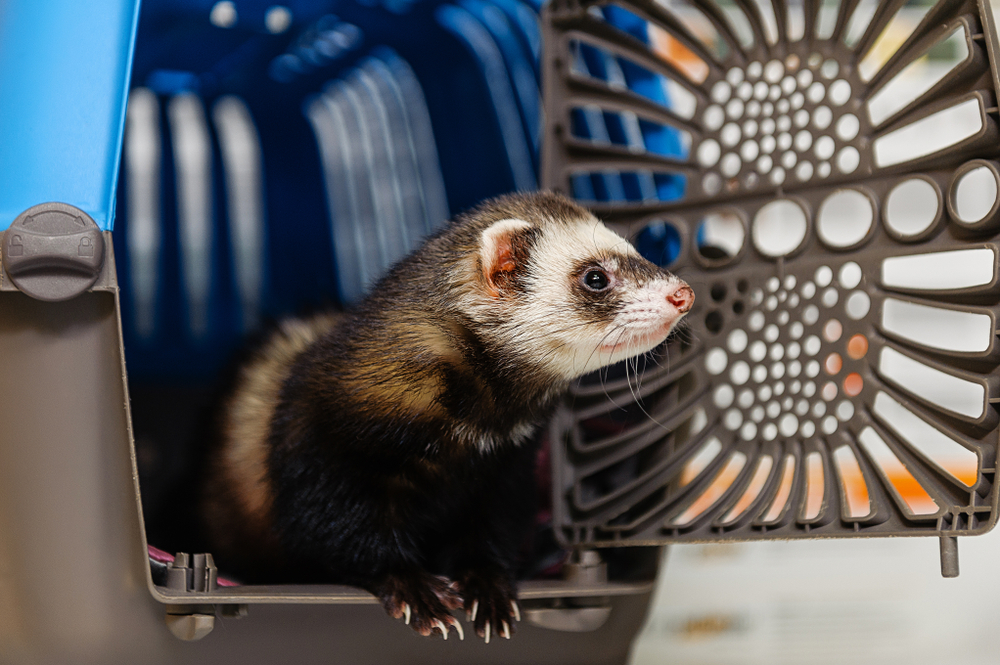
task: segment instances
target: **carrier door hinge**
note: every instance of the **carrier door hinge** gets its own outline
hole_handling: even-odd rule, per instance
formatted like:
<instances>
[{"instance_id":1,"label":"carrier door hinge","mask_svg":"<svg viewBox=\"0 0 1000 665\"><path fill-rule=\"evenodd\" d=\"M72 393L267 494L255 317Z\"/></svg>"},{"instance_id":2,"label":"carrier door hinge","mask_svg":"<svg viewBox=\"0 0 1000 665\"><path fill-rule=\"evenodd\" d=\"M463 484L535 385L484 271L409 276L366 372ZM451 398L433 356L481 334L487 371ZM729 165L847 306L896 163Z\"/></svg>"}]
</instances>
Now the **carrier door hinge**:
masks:
<instances>
[{"instance_id":1,"label":"carrier door hinge","mask_svg":"<svg viewBox=\"0 0 1000 665\"><path fill-rule=\"evenodd\" d=\"M199 640L209 634L214 628L217 613L224 617L239 618L247 614L247 604L210 604L192 603L190 604L171 604L166 606L166 622L168 627L177 638L187 641ZM167 564L165 586L174 590L190 592L211 592L217 589L217 572L212 555L208 553L197 554L177 553L173 562Z\"/></svg>"}]
</instances>

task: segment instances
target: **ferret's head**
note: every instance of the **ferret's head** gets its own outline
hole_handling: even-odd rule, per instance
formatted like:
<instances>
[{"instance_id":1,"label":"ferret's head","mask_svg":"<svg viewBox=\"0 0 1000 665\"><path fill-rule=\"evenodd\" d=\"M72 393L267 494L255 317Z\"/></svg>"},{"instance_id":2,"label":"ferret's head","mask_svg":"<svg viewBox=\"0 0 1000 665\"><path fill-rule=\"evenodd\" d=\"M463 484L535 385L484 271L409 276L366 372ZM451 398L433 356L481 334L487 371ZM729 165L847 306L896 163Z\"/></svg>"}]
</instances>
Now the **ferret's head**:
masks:
<instances>
[{"instance_id":1,"label":"ferret's head","mask_svg":"<svg viewBox=\"0 0 1000 665\"><path fill-rule=\"evenodd\" d=\"M488 202L469 217L479 238L474 254L476 260L467 264L473 286L468 311L490 342L551 376L567 380L651 350L661 343L693 305L694 293L684 281L640 256L634 247L581 207L553 193L505 196Z\"/></svg>"}]
</instances>

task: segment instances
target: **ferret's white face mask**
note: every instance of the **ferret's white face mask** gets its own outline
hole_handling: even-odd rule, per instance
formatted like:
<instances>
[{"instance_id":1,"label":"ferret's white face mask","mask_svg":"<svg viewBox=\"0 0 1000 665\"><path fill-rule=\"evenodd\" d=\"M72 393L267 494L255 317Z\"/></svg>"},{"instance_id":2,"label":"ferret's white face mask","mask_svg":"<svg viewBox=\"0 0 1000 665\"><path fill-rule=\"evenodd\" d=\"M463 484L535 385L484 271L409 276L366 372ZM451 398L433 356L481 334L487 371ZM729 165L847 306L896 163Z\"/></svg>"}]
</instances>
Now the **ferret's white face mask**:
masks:
<instances>
[{"instance_id":1,"label":"ferret's white face mask","mask_svg":"<svg viewBox=\"0 0 1000 665\"><path fill-rule=\"evenodd\" d=\"M530 358L537 367L568 380L650 350L663 342L694 302L694 294L685 282L641 257L629 243L594 218L565 222L551 222L538 229L519 218L496 222L483 233L480 258L486 284L491 297L506 300L504 320L496 322L498 340L512 346L522 358Z\"/></svg>"}]
</instances>

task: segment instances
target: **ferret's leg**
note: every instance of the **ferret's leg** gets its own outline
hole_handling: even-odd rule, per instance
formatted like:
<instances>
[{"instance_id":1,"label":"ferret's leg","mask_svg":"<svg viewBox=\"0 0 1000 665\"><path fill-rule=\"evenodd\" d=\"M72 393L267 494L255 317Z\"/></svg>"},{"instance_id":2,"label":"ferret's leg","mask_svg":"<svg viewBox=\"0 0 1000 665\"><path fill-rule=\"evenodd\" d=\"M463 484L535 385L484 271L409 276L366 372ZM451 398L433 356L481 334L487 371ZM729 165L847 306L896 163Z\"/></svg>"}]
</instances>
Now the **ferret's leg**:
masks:
<instances>
[{"instance_id":1,"label":"ferret's leg","mask_svg":"<svg viewBox=\"0 0 1000 665\"><path fill-rule=\"evenodd\" d=\"M533 446L524 446L499 459L491 474L477 479L477 499L466 506L465 515L457 522L463 526L448 545L452 558L452 571L468 617L473 623L476 634L488 641L497 638L509 638L520 618L515 579L516 564L521 547L532 528L535 506L534 462L536 453Z\"/></svg>"}]
</instances>

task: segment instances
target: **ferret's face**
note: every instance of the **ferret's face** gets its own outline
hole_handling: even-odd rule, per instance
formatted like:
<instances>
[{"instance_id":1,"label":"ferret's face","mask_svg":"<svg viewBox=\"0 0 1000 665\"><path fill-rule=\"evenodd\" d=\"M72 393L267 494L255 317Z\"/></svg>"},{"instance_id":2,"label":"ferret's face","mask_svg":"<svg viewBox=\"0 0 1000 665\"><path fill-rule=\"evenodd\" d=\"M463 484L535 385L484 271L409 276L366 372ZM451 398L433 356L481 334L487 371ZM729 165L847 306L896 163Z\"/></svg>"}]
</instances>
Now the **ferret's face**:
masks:
<instances>
[{"instance_id":1,"label":"ferret's face","mask_svg":"<svg viewBox=\"0 0 1000 665\"><path fill-rule=\"evenodd\" d=\"M568 380L653 349L663 341L693 305L694 293L685 282L643 258L629 243L588 214L577 219L538 224L519 219L502 220L484 233L486 283L495 288L493 295L504 316L498 321L498 340L514 346L519 356L526 356L550 373Z\"/></svg>"}]
</instances>

